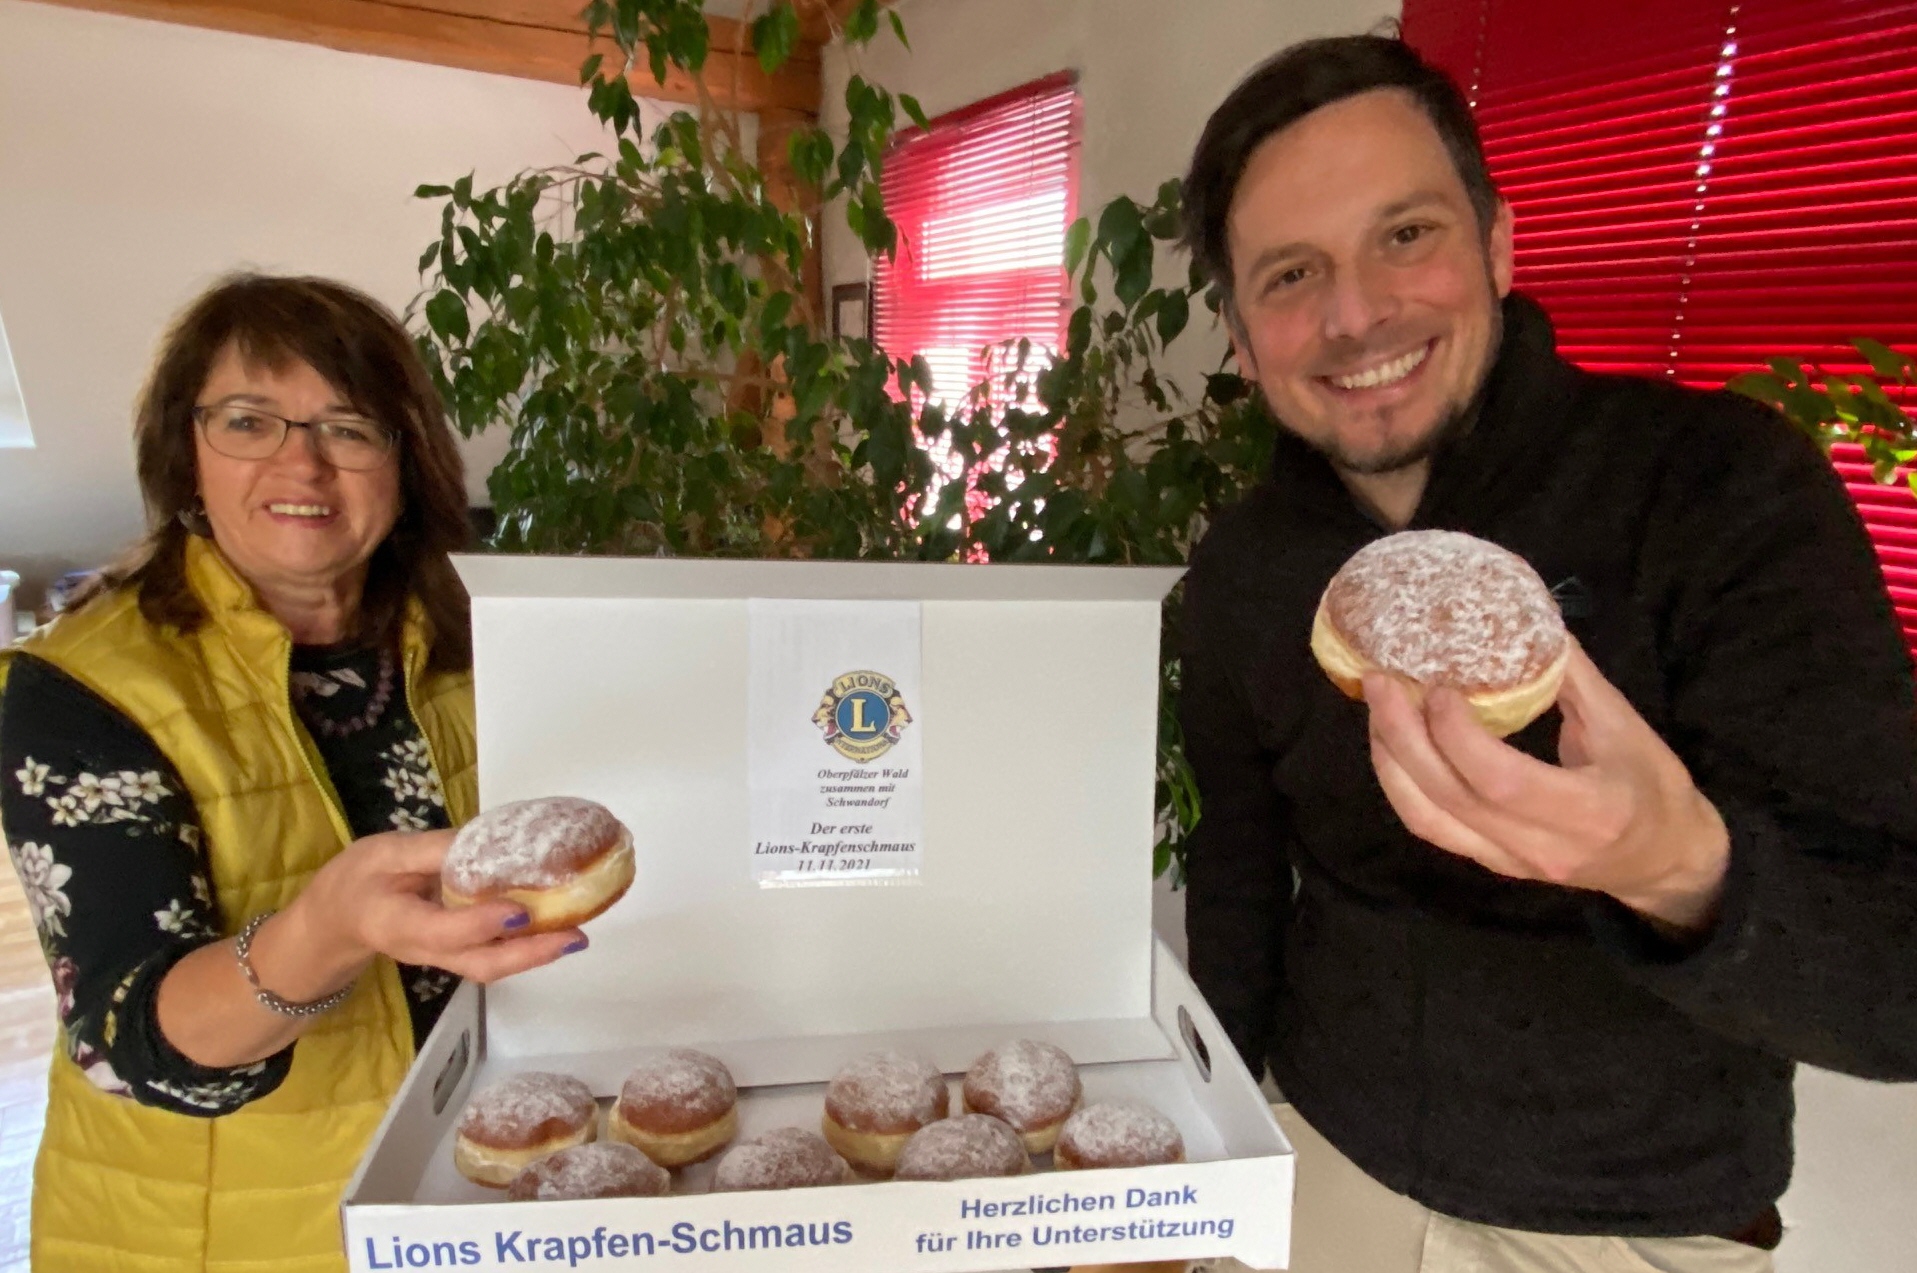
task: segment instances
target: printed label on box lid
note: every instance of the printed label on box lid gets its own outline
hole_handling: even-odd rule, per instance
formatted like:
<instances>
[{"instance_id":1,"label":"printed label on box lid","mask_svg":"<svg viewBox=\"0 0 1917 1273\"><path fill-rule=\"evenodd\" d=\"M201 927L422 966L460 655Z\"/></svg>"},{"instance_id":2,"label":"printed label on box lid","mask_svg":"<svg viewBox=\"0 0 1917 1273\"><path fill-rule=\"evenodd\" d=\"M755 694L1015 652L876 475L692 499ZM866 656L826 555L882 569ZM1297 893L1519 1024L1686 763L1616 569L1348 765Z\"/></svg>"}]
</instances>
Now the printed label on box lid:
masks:
<instances>
[{"instance_id":1,"label":"printed label on box lid","mask_svg":"<svg viewBox=\"0 0 1917 1273\"><path fill-rule=\"evenodd\" d=\"M981 1267L1015 1269L1237 1253L1281 1266L1288 1246L1291 1169L1288 1159L1259 1160L1085 1173L1083 1179L1054 1175L922 1185L884 1184L653 1199L423 1209L349 1218L349 1256L355 1273L438 1267L514 1269L536 1264L591 1271L638 1268L708 1268L735 1273L897 1273L972 1273Z\"/></svg>"},{"instance_id":2,"label":"printed label on box lid","mask_svg":"<svg viewBox=\"0 0 1917 1273\"><path fill-rule=\"evenodd\" d=\"M750 602L749 690L750 868L753 880L763 885L911 882L919 875L922 849L923 723L915 717L920 699L920 608L917 602L844 602L756 599Z\"/></svg>"}]
</instances>

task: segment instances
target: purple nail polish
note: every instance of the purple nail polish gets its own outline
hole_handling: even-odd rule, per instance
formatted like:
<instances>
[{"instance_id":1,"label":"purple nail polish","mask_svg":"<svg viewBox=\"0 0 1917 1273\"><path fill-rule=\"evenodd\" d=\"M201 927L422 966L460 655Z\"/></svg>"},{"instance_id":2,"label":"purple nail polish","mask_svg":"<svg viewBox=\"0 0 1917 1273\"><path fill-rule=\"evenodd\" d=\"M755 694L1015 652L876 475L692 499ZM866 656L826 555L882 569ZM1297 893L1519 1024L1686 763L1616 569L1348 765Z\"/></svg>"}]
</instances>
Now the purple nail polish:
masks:
<instances>
[{"instance_id":1,"label":"purple nail polish","mask_svg":"<svg viewBox=\"0 0 1917 1273\"><path fill-rule=\"evenodd\" d=\"M501 927L506 930L516 930L527 926L532 921L529 912L522 911L506 918Z\"/></svg>"},{"instance_id":2,"label":"purple nail polish","mask_svg":"<svg viewBox=\"0 0 1917 1273\"><path fill-rule=\"evenodd\" d=\"M563 948L561 954L566 955L583 951L588 947L589 941L586 937L582 936Z\"/></svg>"}]
</instances>

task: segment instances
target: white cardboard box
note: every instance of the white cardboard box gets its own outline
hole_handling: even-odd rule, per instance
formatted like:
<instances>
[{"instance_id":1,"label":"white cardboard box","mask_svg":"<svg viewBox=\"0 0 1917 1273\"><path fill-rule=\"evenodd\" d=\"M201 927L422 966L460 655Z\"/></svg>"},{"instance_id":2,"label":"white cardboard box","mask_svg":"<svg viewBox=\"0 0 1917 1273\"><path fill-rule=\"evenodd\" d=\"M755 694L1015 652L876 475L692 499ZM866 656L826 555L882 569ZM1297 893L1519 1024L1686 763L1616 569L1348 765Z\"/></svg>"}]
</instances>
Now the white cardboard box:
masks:
<instances>
[{"instance_id":1,"label":"white cardboard box","mask_svg":"<svg viewBox=\"0 0 1917 1273\"><path fill-rule=\"evenodd\" d=\"M345 1197L343 1219L352 1270L528 1267L936 1273L1231 1255L1262 1269L1287 1263L1293 1183L1292 1149L1202 997L1150 928L1159 604L1179 572L1163 569L472 557L457 562L473 598L481 788L486 804L559 793L599 799L634 829L639 879L623 901L589 926L590 949L489 989L462 987L430 1037ZM883 1182L780 1192L707 1194L710 1164L687 1169L666 1199L514 1204L457 1176L450 1159L454 1124L473 1087L526 1068L569 1071L610 1099L638 1053L662 1045L693 1045L724 1059L741 1086L740 1138L785 1125L817 1128L826 1080L854 1054L889 1045L920 1052L957 1076L987 1047L1018 1036L1053 1041L1079 1061L1088 1100L1135 1096L1179 1123L1190 1161L1175 1165L942 1183ZM910 884L763 888L750 875L746 759L748 602L755 598L920 601L924 788L923 872Z\"/></svg>"}]
</instances>

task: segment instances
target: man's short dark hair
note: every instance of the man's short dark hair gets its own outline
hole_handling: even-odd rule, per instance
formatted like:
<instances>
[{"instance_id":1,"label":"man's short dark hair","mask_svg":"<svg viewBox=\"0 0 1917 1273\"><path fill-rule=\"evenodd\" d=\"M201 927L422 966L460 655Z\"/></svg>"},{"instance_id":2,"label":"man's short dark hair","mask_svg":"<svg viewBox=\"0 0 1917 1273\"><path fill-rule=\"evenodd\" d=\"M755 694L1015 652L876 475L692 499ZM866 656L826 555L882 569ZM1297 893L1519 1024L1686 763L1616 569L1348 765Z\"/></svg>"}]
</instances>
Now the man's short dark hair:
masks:
<instances>
[{"instance_id":1,"label":"man's short dark hair","mask_svg":"<svg viewBox=\"0 0 1917 1273\"><path fill-rule=\"evenodd\" d=\"M1183 186L1184 241L1199 266L1229 300L1233 288L1226 219L1249 156L1266 140L1318 108L1370 91L1391 88L1406 91L1433 123L1468 193L1482 233L1488 234L1500 202L1468 103L1456 83L1395 37L1364 35L1316 39L1291 46L1262 64L1241 82L1211 116L1197 146Z\"/></svg>"}]
</instances>

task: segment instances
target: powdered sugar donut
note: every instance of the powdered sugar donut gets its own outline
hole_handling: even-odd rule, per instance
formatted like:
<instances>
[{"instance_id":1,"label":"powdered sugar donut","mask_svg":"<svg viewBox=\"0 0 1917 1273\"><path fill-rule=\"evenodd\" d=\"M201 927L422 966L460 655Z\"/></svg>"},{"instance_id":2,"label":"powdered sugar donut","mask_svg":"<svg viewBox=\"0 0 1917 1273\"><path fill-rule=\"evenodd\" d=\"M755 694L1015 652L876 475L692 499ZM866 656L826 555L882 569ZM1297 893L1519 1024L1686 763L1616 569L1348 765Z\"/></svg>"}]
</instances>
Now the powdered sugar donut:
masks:
<instances>
[{"instance_id":1,"label":"powdered sugar donut","mask_svg":"<svg viewBox=\"0 0 1917 1273\"><path fill-rule=\"evenodd\" d=\"M608 1135L635 1147L661 1166L671 1168L700 1161L718 1152L731 1140L737 1129L735 1082L725 1065L715 1057L689 1048L672 1048L642 1060L628 1076L608 1119Z\"/></svg>"},{"instance_id":2,"label":"powdered sugar donut","mask_svg":"<svg viewBox=\"0 0 1917 1273\"><path fill-rule=\"evenodd\" d=\"M498 898L524 905L531 920L521 933L542 933L576 926L603 912L624 894L634 879L634 856L630 832L608 809L591 801L566 796L512 802L489 809L460 829L446 855L441 869L442 903L452 908Z\"/></svg>"},{"instance_id":3,"label":"powdered sugar donut","mask_svg":"<svg viewBox=\"0 0 1917 1273\"><path fill-rule=\"evenodd\" d=\"M1184 1161L1184 1143L1176 1125L1158 1111L1137 1103L1110 1102L1089 1104L1071 1116L1062 1128L1054 1153L1054 1164L1062 1170L1144 1166Z\"/></svg>"},{"instance_id":4,"label":"powdered sugar donut","mask_svg":"<svg viewBox=\"0 0 1917 1273\"><path fill-rule=\"evenodd\" d=\"M1023 1039L1004 1044L982 1055L967 1072L962 1087L963 1107L969 1112L992 1115L1010 1125L1019 1134L1028 1152L1040 1154L1051 1149L1063 1124L1080 1102L1082 1089L1076 1066L1063 1050L1051 1044Z\"/></svg>"},{"instance_id":5,"label":"powdered sugar donut","mask_svg":"<svg viewBox=\"0 0 1917 1273\"><path fill-rule=\"evenodd\" d=\"M589 1088L575 1077L549 1072L524 1072L493 1083L475 1094L462 1114L456 1133L454 1156L457 1169L471 1181L492 1187L505 1187L525 1167L544 1156L594 1140L597 1128L597 1104Z\"/></svg>"},{"instance_id":6,"label":"powdered sugar donut","mask_svg":"<svg viewBox=\"0 0 1917 1273\"><path fill-rule=\"evenodd\" d=\"M717 1192L784 1189L836 1185L850 1182L853 1173L844 1159L820 1135L796 1127L779 1128L730 1148L717 1164L712 1187Z\"/></svg>"},{"instance_id":7,"label":"powdered sugar donut","mask_svg":"<svg viewBox=\"0 0 1917 1273\"><path fill-rule=\"evenodd\" d=\"M949 1091L942 1073L928 1061L888 1049L863 1055L842 1067L828 1086L822 1130L827 1141L857 1169L872 1175L890 1175L907 1140L922 1127L945 1117L949 1110Z\"/></svg>"},{"instance_id":8,"label":"powdered sugar donut","mask_svg":"<svg viewBox=\"0 0 1917 1273\"><path fill-rule=\"evenodd\" d=\"M989 1115L972 1113L938 1121L925 1126L907 1140L898 1157L894 1178L900 1180L933 1180L940 1181L1020 1175L1031 1170L1030 1160L1020 1135L1009 1124Z\"/></svg>"},{"instance_id":9,"label":"powdered sugar donut","mask_svg":"<svg viewBox=\"0 0 1917 1273\"><path fill-rule=\"evenodd\" d=\"M1313 623L1311 650L1334 683L1350 697L1363 700L1362 676L1375 669L1406 681L1418 701L1429 688L1446 687L1463 694L1487 729L1500 737L1518 731L1554 703L1568 662L1570 644L1561 613L1544 582L1523 558L1490 542L1454 531L1420 530L1390 535L1360 548L1329 582Z\"/></svg>"},{"instance_id":10,"label":"powdered sugar donut","mask_svg":"<svg viewBox=\"0 0 1917 1273\"><path fill-rule=\"evenodd\" d=\"M507 1197L514 1201L542 1201L663 1196L670 1188L670 1174L632 1146L611 1142L594 1142L562 1150L529 1164L507 1185Z\"/></svg>"}]
</instances>

